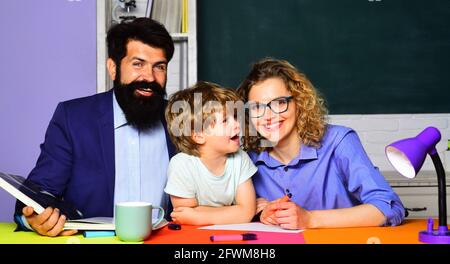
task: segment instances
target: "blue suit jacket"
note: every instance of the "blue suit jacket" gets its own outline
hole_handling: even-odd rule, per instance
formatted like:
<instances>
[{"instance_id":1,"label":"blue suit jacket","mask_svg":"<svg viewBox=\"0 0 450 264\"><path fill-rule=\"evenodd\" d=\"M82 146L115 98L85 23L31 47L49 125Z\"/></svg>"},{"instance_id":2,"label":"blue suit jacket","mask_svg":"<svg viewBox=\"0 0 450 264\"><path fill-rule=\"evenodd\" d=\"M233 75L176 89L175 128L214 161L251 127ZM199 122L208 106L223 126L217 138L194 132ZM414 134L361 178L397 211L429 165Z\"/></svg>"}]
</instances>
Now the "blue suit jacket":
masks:
<instances>
[{"instance_id":1,"label":"blue suit jacket","mask_svg":"<svg viewBox=\"0 0 450 264\"><path fill-rule=\"evenodd\" d=\"M45 190L65 200L81 211L84 217L104 216L113 217L113 212L115 177L115 159L113 102L112 91L59 103L47 129L44 142L41 146L41 152L35 167L27 177ZM163 115L161 119L164 125L169 153L169 159L174 153L174 148L169 138ZM16 207L16 214L21 212L22 205L19 201Z\"/></svg>"}]
</instances>

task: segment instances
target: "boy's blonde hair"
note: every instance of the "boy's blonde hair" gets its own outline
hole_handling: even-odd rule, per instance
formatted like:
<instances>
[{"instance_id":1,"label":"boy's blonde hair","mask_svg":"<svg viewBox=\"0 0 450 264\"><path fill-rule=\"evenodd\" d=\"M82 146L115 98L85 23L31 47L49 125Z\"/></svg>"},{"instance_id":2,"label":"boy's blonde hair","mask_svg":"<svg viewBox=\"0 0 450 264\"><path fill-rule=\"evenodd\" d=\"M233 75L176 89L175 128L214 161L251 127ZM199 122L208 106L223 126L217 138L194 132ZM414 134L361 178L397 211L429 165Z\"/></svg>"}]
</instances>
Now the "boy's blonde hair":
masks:
<instances>
[{"instance_id":1,"label":"boy's blonde hair","mask_svg":"<svg viewBox=\"0 0 450 264\"><path fill-rule=\"evenodd\" d=\"M235 103L239 101L239 96L232 90L223 88L216 84L209 82L201 81L188 88L174 93L170 98L165 113L169 135L173 143L178 151L192 155L199 156L198 144L192 138L193 133L198 133L202 131L215 123L214 113L221 111L235 111ZM233 109L229 109L232 104Z\"/></svg>"}]
</instances>

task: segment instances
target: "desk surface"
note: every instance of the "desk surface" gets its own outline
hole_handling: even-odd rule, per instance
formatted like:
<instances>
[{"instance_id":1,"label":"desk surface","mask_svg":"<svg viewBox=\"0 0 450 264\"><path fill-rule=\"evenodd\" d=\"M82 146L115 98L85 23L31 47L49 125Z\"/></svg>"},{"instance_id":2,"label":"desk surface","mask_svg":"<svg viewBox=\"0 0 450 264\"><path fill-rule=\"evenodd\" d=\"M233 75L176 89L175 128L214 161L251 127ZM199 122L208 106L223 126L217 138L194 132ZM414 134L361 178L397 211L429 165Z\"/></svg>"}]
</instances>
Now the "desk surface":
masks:
<instances>
[{"instance_id":1,"label":"desk surface","mask_svg":"<svg viewBox=\"0 0 450 264\"><path fill-rule=\"evenodd\" d=\"M362 244L371 243L394 244L418 244L418 232L426 229L426 220L422 219L405 220L402 225L394 227L343 228L327 229L310 229L298 234L286 233L273 233L269 234L263 232L257 233L262 235L260 241L253 241L253 243L276 244L296 243L319 244ZM123 243L115 237L93 238L85 238L81 235L77 235L69 237L59 237L53 238L40 236L33 232L14 232L15 227L15 223L0 223L0 244L72 244L76 243L87 244L110 244ZM196 226L187 226L183 225L181 230L169 230L167 226L159 230L154 231L149 239L144 242L146 244L205 244L210 243L209 236L216 234L239 234L243 231L198 230ZM245 243L242 240L235 243Z\"/></svg>"}]
</instances>

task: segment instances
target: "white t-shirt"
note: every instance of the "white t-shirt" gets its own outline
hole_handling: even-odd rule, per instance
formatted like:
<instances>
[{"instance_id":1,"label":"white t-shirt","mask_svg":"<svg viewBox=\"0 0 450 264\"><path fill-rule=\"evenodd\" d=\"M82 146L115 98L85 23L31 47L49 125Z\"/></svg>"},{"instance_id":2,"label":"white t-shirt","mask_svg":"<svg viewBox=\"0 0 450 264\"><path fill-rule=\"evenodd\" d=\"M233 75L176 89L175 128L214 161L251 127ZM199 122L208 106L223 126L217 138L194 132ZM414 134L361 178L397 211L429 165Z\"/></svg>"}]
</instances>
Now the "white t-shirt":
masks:
<instances>
[{"instance_id":1,"label":"white t-shirt","mask_svg":"<svg viewBox=\"0 0 450 264\"><path fill-rule=\"evenodd\" d=\"M223 175L217 176L211 173L198 157L182 153L177 154L170 160L168 170L168 181L164 191L168 194L184 198L196 198L199 206L210 206L215 207L226 206L235 204L235 199L238 186L254 175L257 170L253 163L246 152L241 150L230 155L227 159Z\"/></svg>"}]
</instances>

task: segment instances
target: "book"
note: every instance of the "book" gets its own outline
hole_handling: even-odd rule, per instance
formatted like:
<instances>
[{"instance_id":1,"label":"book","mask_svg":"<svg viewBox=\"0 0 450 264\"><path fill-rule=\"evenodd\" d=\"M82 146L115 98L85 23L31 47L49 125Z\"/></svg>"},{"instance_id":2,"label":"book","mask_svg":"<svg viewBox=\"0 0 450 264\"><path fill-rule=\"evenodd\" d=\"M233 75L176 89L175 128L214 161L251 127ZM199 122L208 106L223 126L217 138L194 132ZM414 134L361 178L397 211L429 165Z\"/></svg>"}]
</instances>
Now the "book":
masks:
<instances>
[{"instance_id":1,"label":"book","mask_svg":"<svg viewBox=\"0 0 450 264\"><path fill-rule=\"evenodd\" d=\"M183 4L182 0L152 0L152 9L150 15L151 18L161 23L165 26L169 33L179 33L181 32L183 12Z\"/></svg>"},{"instance_id":2,"label":"book","mask_svg":"<svg viewBox=\"0 0 450 264\"><path fill-rule=\"evenodd\" d=\"M72 220L67 220L65 224L64 225L64 229L67 230L73 229L80 230L115 230L114 218L110 217L93 217L91 218L87 218Z\"/></svg>"},{"instance_id":3,"label":"book","mask_svg":"<svg viewBox=\"0 0 450 264\"><path fill-rule=\"evenodd\" d=\"M182 0L182 15L181 24L182 22L181 29L181 33L187 33L188 31L188 0Z\"/></svg>"},{"instance_id":4,"label":"book","mask_svg":"<svg viewBox=\"0 0 450 264\"><path fill-rule=\"evenodd\" d=\"M87 218L67 221L65 225L64 224L64 229L69 230L67 229L88 230L115 230L114 218L110 217L95 217L91 218ZM166 219L161 220L157 225L155 225L156 219L152 219L153 223L153 226L152 230L157 230L165 226L169 223Z\"/></svg>"},{"instance_id":5,"label":"book","mask_svg":"<svg viewBox=\"0 0 450 264\"><path fill-rule=\"evenodd\" d=\"M48 207L58 208L62 214L64 214L67 218L64 229L93 230L115 230L113 219L112 217L105 217L83 218L83 214L81 212L65 201L44 190L30 180L28 180L21 176L0 172L0 187L13 196L18 200L27 206L31 206L37 214L41 213Z\"/></svg>"},{"instance_id":6,"label":"book","mask_svg":"<svg viewBox=\"0 0 450 264\"><path fill-rule=\"evenodd\" d=\"M147 3L145 17L151 18L151 16L153 5L153 0L148 0Z\"/></svg>"}]
</instances>

